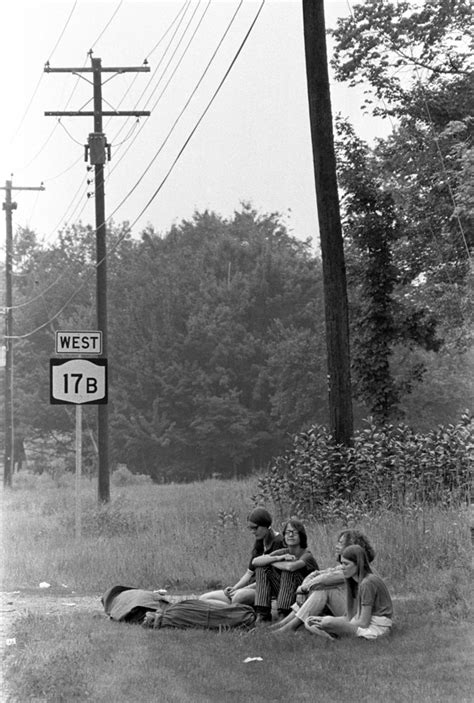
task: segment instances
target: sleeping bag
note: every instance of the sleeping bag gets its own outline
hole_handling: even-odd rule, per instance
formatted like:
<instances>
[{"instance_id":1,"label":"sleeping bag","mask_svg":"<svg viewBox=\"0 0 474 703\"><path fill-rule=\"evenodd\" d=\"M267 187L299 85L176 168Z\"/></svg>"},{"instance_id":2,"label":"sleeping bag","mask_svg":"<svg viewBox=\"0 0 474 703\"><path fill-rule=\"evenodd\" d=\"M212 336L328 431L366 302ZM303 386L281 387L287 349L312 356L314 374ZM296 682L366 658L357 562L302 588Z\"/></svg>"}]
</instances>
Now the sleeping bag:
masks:
<instances>
[{"instance_id":1,"label":"sleeping bag","mask_svg":"<svg viewBox=\"0 0 474 703\"><path fill-rule=\"evenodd\" d=\"M208 602L196 599L185 600L175 603L171 603L160 594L131 587L115 586L108 590L101 599L106 613L110 618L119 621L142 624L146 627L158 628L167 627L187 628L222 629L253 626L256 618L255 612L251 606L238 604L232 605L216 602Z\"/></svg>"}]
</instances>

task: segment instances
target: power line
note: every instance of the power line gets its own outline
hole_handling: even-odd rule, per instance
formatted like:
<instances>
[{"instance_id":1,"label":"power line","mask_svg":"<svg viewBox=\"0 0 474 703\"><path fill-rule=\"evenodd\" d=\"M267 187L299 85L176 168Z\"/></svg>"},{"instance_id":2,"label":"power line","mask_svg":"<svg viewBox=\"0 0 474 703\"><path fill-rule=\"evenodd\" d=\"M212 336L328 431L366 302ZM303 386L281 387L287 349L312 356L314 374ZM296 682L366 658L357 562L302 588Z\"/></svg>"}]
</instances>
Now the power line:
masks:
<instances>
[{"instance_id":1,"label":"power line","mask_svg":"<svg viewBox=\"0 0 474 703\"><path fill-rule=\"evenodd\" d=\"M189 6L190 2L186 2L180 10L175 17L172 22L164 33L159 40L147 55L149 56L153 53L169 32L183 10L187 5ZM66 218L66 213L72 206L78 195L78 193L81 187L79 187L66 209L63 215L60 219L57 226L54 227L50 234L45 237L41 240L44 242L50 238L55 232L60 223ZM136 128L136 123L134 123L134 126L131 131L123 141L122 143L126 142L134 132ZM71 94L67 103L65 107L68 105L77 86L79 79L78 77L74 90ZM120 100L119 105L121 104L128 93L131 86L129 87ZM79 207L80 201L79 201L69 217L69 219L72 217L75 210ZM85 201L82 206L81 210L79 214L83 211L88 201ZM61 175L69 170L72 166L59 174ZM79 161L81 157L80 157L74 162L74 166ZM137 76L135 76L132 82L132 86L136 79ZM113 18L113 16L109 21L107 25L108 26ZM118 130L116 137L120 132L122 130ZM61 121L61 125L65 129L64 125ZM57 125L54 126L53 133L57 126ZM42 150L46 145L44 143ZM46 179L46 181L53 179ZM57 178L58 176L52 177ZM51 133L50 137L53 135ZM118 7L116 11L118 11Z\"/></svg>"},{"instance_id":2,"label":"power line","mask_svg":"<svg viewBox=\"0 0 474 703\"><path fill-rule=\"evenodd\" d=\"M120 9L123 3L123 0L120 0L120 2L107 23L94 42L92 43L90 51L92 54L92 51L95 46L102 37L110 25Z\"/></svg>"},{"instance_id":3,"label":"power line","mask_svg":"<svg viewBox=\"0 0 474 703\"><path fill-rule=\"evenodd\" d=\"M51 139L58 125L56 123L48 136L40 148L28 163L19 170L25 170L30 167L32 163L36 160L43 151ZM124 0L120 0L119 4L112 14L112 15L92 45L94 47L107 30L120 8ZM56 43L51 56L56 49L65 32L77 4L77 0L76 0L64 27L62 31L59 39ZM65 111L71 100L76 90L79 83L80 78L79 76L75 84L63 109ZM35 95L45 72L43 71L35 91ZM50 60L49 58L46 62L45 66L49 66ZM87 54L83 67L85 66L89 54ZM18 128L14 136L18 133ZM31 105L33 97L30 102Z\"/></svg>"},{"instance_id":4,"label":"power line","mask_svg":"<svg viewBox=\"0 0 474 703\"><path fill-rule=\"evenodd\" d=\"M165 38L170 31L182 12L186 6L190 4L190 0L184 3L174 18L171 23L153 47L147 54L144 60L144 64L148 63L151 56ZM128 94L130 90L139 76L135 75L128 88L122 97L118 104L119 107L123 101ZM113 143L118 136L123 130L125 125L128 120L127 119L123 125L120 128L115 136L111 141ZM111 121L111 118L106 122L106 128ZM153 79L153 74L150 79L149 84Z\"/></svg>"},{"instance_id":5,"label":"power line","mask_svg":"<svg viewBox=\"0 0 474 703\"><path fill-rule=\"evenodd\" d=\"M72 136L70 132L62 122L62 121L59 117L57 121L69 137L74 143L82 147L83 143L78 141Z\"/></svg>"},{"instance_id":6,"label":"power line","mask_svg":"<svg viewBox=\"0 0 474 703\"><path fill-rule=\"evenodd\" d=\"M136 105L142 100L148 88L152 82L166 56L169 49L172 44L174 39L177 34L191 3L188 2L176 28L171 37L165 49L161 58L150 77L147 83L143 89L137 100ZM186 31L186 28L178 41L177 48L180 45ZM122 126L113 139L116 139L124 127L124 124ZM158 86L161 81L166 70L165 69L158 80Z\"/></svg>"},{"instance_id":7,"label":"power line","mask_svg":"<svg viewBox=\"0 0 474 703\"><path fill-rule=\"evenodd\" d=\"M32 104L44 76L44 72L42 71L39 79L34 90L21 119L17 126L17 127L11 141L14 141L18 134L22 126L28 112ZM56 50L59 44L63 37L68 25L75 10L78 0L75 0L74 4L71 10L64 26L49 56L49 61Z\"/></svg>"},{"instance_id":8,"label":"power line","mask_svg":"<svg viewBox=\"0 0 474 703\"><path fill-rule=\"evenodd\" d=\"M131 229L145 212L163 187L186 148L217 96L236 62L250 35L258 19L265 4L266 0L261 0L261 3L252 22L231 62L219 84L194 127L191 131L178 153L168 171L158 187L133 222L129 229ZM59 310L45 322L29 332L22 335L14 335L13 339L26 339L53 322L63 311L80 291L82 290L95 270L103 261L97 261L86 274L80 286L76 288ZM109 247L108 256L115 251L126 235L129 230L117 238L116 242ZM113 214L106 220L108 221L112 218Z\"/></svg>"},{"instance_id":9,"label":"power line","mask_svg":"<svg viewBox=\"0 0 474 703\"><path fill-rule=\"evenodd\" d=\"M75 0L74 4L67 19L63 29L53 49L48 57L49 62L52 58L52 57L64 35L68 25L74 12L77 5L77 0Z\"/></svg>"},{"instance_id":10,"label":"power line","mask_svg":"<svg viewBox=\"0 0 474 703\"><path fill-rule=\"evenodd\" d=\"M63 175L71 170L81 161L83 157L79 156L75 161L59 173L54 176L51 176L43 182L48 183L58 178L63 176Z\"/></svg>"},{"instance_id":11,"label":"power line","mask_svg":"<svg viewBox=\"0 0 474 703\"><path fill-rule=\"evenodd\" d=\"M262 0L259 8L250 26L230 64L219 84L198 120L182 146L165 176L156 190L130 226L132 228L148 208L160 191L168 179L175 166L184 152L186 148L214 101L231 71L248 39L265 4L266 0ZM115 250L123 237L122 236L113 246L111 251ZM110 217L117 211L115 210Z\"/></svg>"},{"instance_id":12,"label":"power line","mask_svg":"<svg viewBox=\"0 0 474 703\"><path fill-rule=\"evenodd\" d=\"M187 108L206 75L226 37L244 1L240 0L240 3L232 16L213 53L199 79L184 105L159 148L138 180L132 188L112 212L111 217L118 211L136 189L143 179L163 149L177 124ZM127 153L128 149L124 152Z\"/></svg>"},{"instance_id":13,"label":"power line","mask_svg":"<svg viewBox=\"0 0 474 703\"><path fill-rule=\"evenodd\" d=\"M211 0L209 1L188 43L185 48L183 53L170 76L159 96L150 110L154 111L182 62L199 28L210 5ZM145 127L147 123L143 123L134 138L125 151L114 164L109 174L109 178L111 176L128 152L140 133ZM189 103L190 98L173 125L165 140L162 144L158 153L162 150L178 121ZM203 78L205 74L203 74L194 90L196 90ZM168 63L159 82L168 68L169 63ZM234 20L235 14L231 21L231 25ZM174 53L170 60L174 57ZM241 2L238 9L242 3L243 0Z\"/></svg>"},{"instance_id":14,"label":"power line","mask_svg":"<svg viewBox=\"0 0 474 703\"><path fill-rule=\"evenodd\" d=\"M151 56L155 51L164 39L173 26L176 21L185 8L189 7L191 1L189 0L183 3L183 5L180 9L175 17L167 29L158 41L153 47L147 54L144 61L148 61Z\"/></svg>"}]
</instances>

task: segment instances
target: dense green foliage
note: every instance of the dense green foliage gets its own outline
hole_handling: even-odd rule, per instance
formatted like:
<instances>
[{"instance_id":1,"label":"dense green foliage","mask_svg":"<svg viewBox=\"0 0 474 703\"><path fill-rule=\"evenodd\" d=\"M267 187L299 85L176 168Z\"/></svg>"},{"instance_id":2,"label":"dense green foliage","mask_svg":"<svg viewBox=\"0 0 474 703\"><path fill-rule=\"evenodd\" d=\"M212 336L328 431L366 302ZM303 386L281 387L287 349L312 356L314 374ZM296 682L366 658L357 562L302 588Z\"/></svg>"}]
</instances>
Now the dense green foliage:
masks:
<instances>
[{"instance_id":1,"label":"dense green foliage","mask_svg":"<svg viewBox=\"0 0 474 703\"><path fill-rule=\"evenodd\" d=\"M321 521L339 518L350 521L360 519L369 514L387 510L416 510L430 504L447 505L469 504L472 475L472 464L474 445L474 418L467 413L457 425L441 426L425 434L417 432L404 425L378 427L372 424L355 433L353 447L336 446L324 427L316 426L295 436L293 448L277 459L268 472L259 479L259 491L255 500L272 500L286 514L296 514Z\"/></svg>"},{"instance_id":2,"label":"dense green foliage","mask_svg":"<svg viewBox=\"0 0 474 703\"><path fill-rule=\"evenodd\" d=\"M229 221L211 213L196 214L192 221L181 223L162 238L151 229L144 232L140 241L130 239L127 227L111 228L108 263L110 405L112 460L160 480L187 480L217 473L227 476L245 472L266 462L285 445L288 435L315 418L324 423L326 408L324 341L320 263L306 244L290 237L275 215L261 216L246 206ZM72 408L48 405L49 395L47 365L54 348L54 329L94 329L93 282L93 234L89 228L79 227L63 233L57 246L44 250L24 232L17 244L27 252L21 263L24 275L19 280L17 298L29 303L16 312L16 330L39 330L16 342L16 409L27 436L48 436L53 431L58 441L72 429ZM41 328L46 312L62 309L64 299L69 301L60 316ZM86 429L93 427L93 408L84 408ZM86 432L85 455L94 449ZM41 296L35 292L41 275Z\"/></svg>"},{"instance_id":3,"label":"dense green foliage","mask_svg":"<svg viewBox=\"0 0 474 703\"><path fill-rule=\"evenodd\" d=\"M471 258L474 217L472 136L474 103L472 38L468 31L472 10L466 0L385 3L370 0L353 6L353 16L339 20L334 33L335 49L332 63L338 78L353 85L363 82L366 87L366 109L391 120L392 134L369 148L346 122L339 122L338 161L352 313L352 347L355 388L378 423L397 419L404 411L403 395L420 389L420 381L446 367L446 357L457 358L460 365L469 364L472 335L472 291Z\"/></svg>"},{"instance_id":4,"label":"dense green foliage","mask_svg":"<svg viewBox=\"0 0 474 703\"><path fill-rule=\"evenodd\" d=\"M117 270L112 285L111 337L122 340L111 348L110 361L125 370L116 386L113 424L116 450L121 461L138 470L169 478L191 478L216 472L226 476L244 472L267 461L281 445L286 433L300 426L302 418L325 414L324 361L308 341L322 336L320 266L305 244L290 237L274 216L262 217L245 207L228 222L211 213L196 214L193 220L174 227L164 239L149 231ZM301 402L297 395L307 384L310 372L314 391ZM297 370L294 359L306 353L310 364ZM286 376L288 368L293 376L290 388Z\"/></svg>"}]
</instances>

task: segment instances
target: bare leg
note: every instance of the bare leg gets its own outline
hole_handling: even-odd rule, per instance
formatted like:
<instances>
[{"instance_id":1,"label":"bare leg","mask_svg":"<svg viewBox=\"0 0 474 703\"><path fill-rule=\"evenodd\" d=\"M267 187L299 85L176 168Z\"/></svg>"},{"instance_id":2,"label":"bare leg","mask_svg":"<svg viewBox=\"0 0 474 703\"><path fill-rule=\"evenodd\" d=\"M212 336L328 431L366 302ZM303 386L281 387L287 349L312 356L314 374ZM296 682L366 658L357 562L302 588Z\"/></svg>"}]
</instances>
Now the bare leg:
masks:
<instances>
[{"instance_id":1,"label":"bare leg","mask_svg":"<svg viewBox=\"0 0 474 703\"><path fill-rule=\"evenodd\" d=\"M278 623L279 627L275 628L273 632L278 634L295 632L299 627L303 625L303 621L296 617L295 613L290 613L282 622Z\"/></svg>"},{"instance_id":2,"label":"bare leg","mask_svg":"<svg viewBox=\"0 0 474 703\"><path fill-rule=\"evenodd\" d=\"M294 616L294 612L291 612L281 620L278 621L272 624L268 629L270 630L274 630L279 629L289 622L293 620Z\"/></svg>"},{"instance_id":3,"label":"bare leg","mask_svg":"<svg viewBox=\"0 0 474 703\"><path fill-rule=\"evenodd\" d=\"M232 597L232 604L241 604L253 606L255 598L255 588L250 588L244 587L237 590Z\"/></svg>"},{"instance_id":4,"label":"bare leg","mask_svg":"<svg viewBox=\"0 0 474 703\"><path fill-rule=\"evenodd\" d=\"M223 590L214 591L205 593L199 596L199 600L213 601L217 601L222 603L229 604L230 602L229 598L225 594Z\"/></svg>"},{"instance_id":5,"label":"bare leg","mask_svg":"<svg viewBox=\"0 0 474 703\"><path fill-rule=\"evenodd\" d=\"M348 621L346 617L338 617L326 616L321 619L320 627L326 632L329 632L330 634L355 636L357 632L358 627L359 626Z\"/></svg>"}]
</instances>

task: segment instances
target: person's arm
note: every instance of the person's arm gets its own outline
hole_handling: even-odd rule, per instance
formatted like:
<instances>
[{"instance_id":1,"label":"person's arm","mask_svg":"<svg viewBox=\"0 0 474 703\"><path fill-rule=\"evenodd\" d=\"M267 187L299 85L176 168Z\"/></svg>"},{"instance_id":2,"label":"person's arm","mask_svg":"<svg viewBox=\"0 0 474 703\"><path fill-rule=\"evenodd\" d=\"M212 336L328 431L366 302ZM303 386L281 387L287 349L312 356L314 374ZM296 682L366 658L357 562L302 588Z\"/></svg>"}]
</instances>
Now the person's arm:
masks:
<instances>
[{"instance_id":1,"label":"person's arm","mask_svg":"<svg viewBox=\"0 0 474 703\"><path fill-rule=\"evenodd\" d=\"M295 555L288 554L280 558L281 560L276 562L271 565L277 569L283 571L293 572L301 569L305 567L306 563L301 559L296 559Z\"/></svg>"},{"instance_id":2,"label":"person's arm","mask_svg":"<svg viewBox=\"0 0 474 703\"><path fill-rule=\"evenodd\" d=\"M281 564L274 564L275 568L286 571L294 572L305 568L306 575L309 571L313 572L319 568L313 556L309 550L307 550L298 558L292 555L288 554L285 561L290 563Z\"/></svg>"},{"instance_id":3,"label":"person's arm","mask_svg":"<svg viewBox=\"0 0 474 703\"><path fill-rule=\"evenodd\" d=\"M297 593L304 594L308 594L312 588L313 584L316 583L320 572L316 571L309 574L303 581L297 589Z\"/></svg>"},{"instance_id":4,"label":"person's arm","mask_svg":"<svg viewBox=\"0 0 474 703\"><path fill-rule=\"evenodd\" d=\"M321 590L341 585L344 583L344 578L341 567L335 567L319 573L312 579L310 583L305 585L308 591Z\"/></svg>"},{"instance_id":5,"label":"person's arm","mask_svg":"<svg viewBox=\"0 0 474 703\"><path fill-rule=\"evenodd\" d=\"M289 558L294 560L294 556L287 553L281 553L282 549L267 555L262 555L254 558L252 562L252 567L266 566L271 564L272 566L285 560Z\"/></svg>"},{"instance_id":6,"label":"person's arm","mask_svg":"<svg viewBox=\"0 0 474 703\"><path fill-rule=\"evenodd\" d=\"M224 591L228 597L232 597L234 595L235 591L248 585L253 579L255 575L249 568L244 575L232 586L229 586L224 589Z\"/></svg>"},{"instance_id":7,"label":"person's arm","mask_svg":"<svg viewBox=\"0 0 474 703\"><path fill-rule=\"evenodd\" d=\"M320 572L317 568L305 577L298 588L299 593L308 593L314 590L320 590L324 588L331 588L335 586L339 586L344 583L344 577L339 563L337 566L332 566Z\"/></svg>"},{"instance_id":8,"label":"person's arm","mask_svg":"<svg viewBox=\"0 0 474 703\"><path fill-rule=\"evenodd\" d=\"M372 616L372 610L373 610L371 605L362 605L360 612L357 617L351 620L351 624L361 628L366 628L369 626Z\"/></svg>"}]
</instances>

